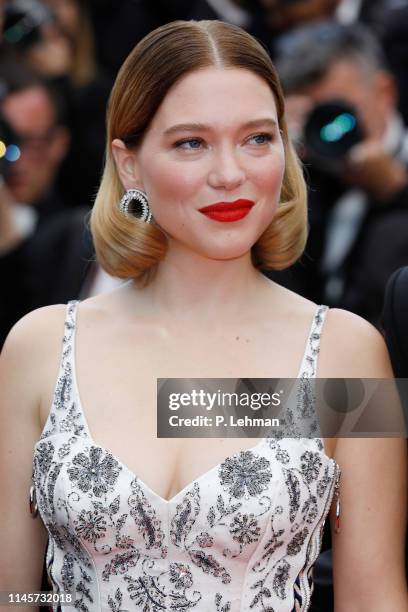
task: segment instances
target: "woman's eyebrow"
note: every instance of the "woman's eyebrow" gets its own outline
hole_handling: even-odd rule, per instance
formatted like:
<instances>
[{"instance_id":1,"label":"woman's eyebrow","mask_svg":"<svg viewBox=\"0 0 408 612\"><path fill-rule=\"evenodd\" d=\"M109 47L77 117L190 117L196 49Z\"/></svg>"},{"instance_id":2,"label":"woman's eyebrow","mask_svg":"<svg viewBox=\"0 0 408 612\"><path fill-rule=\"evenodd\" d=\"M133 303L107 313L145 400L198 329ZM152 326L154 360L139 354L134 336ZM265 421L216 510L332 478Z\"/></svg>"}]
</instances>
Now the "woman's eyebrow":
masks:
<instances>
[{"instance_id":1,"label":"woman's eyebrow","mask_svg":"<svg viewBox=\"0 0 408 612\"><path fill-rule=\"evenodd\" d=\"M193 123L185 123L177 124L171 127L164 131L164 135L170 135L176 132L208 131L212 130L211 126L204 124L195 122ZM269 117L265 117L249 121L239 127L243 129L257 128L267 126L271 128L277 128L277 121L273 118Z\"/></svg>"}]
</instances>

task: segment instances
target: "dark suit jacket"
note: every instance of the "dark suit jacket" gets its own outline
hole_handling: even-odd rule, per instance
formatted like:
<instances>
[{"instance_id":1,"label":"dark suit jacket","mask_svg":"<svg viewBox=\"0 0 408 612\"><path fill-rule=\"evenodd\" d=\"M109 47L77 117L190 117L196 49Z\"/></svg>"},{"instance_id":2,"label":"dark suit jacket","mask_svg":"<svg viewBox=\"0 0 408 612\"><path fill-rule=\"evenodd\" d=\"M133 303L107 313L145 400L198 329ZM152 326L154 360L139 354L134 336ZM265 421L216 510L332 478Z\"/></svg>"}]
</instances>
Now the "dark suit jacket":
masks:
<instances>
[{"instance_id":1,"label":"dark suit jacket","mask_svg":"<svg viewBox=\"0 0 408 612\"><path fill-rule=\"evenodd\" d=\"M390 278L387 285L384 305L383 318L383 326L385 331L387 344L389 350L394 371L396 377L404 378L408 378L408 267L404 267L397 270Z\"/></svg>"},{"instance_id":2,"label":"dark suit jacket","mask_svg":"<svg viewBox=\"0 0 408 612\"><path fill-rule=\"evenodd\" d=\"M399 269L392 275L387 284L385 296L383 315L382 319L385 336L395 375L398 378L408 378L408 267L404 267ZM400 386L401 392L401 399L404 406L406 421L408 413L408 394L406 390L406 385ZM407 531L406 544L406 571L408 580L408 533Z\"/></svg>"},{"instance_id":3,"label":"dark suit jacket","mask_svg":"<svg viewBox=\"0 0 408 612\"><path fill-rule=\"evenodd\" d=\"M12 326L23 316L32 310L50 304L63 303L79 297L80 291L93 260L93 247L89 231L86 225L88 208L77 208L56 213L39 226L32 236L22 242L13 250L0 256L0 274L1 282L0 305L0 349Z\"/></svg>"}]
</instances>

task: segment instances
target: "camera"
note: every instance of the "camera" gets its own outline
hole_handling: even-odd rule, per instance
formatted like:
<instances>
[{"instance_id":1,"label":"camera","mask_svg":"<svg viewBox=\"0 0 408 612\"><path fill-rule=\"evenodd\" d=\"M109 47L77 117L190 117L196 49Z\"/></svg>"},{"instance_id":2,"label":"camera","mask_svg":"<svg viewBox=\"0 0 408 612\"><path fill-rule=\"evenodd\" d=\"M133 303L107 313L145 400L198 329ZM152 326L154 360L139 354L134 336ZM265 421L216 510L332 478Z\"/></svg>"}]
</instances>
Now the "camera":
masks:
<instances>
[{"instance_id":1,"label":"camera","mask_svg":"<svg viewBox=\"0 0 408 612\"><path fill-rule=\"evenodd\" d=\"M51 21L52 15L49 9L37 0L12 0L14 1L5 5L4 12L3 37L5 42L18 48L22 51L39 42L42 36L41 30L42 26Z\"/></svg>"},{"instance_id":2,"label":"camera","mask_svg":"<svg viewBox=\"0 0 408 612\"><path fill-rule=\"evenodd\" d=\"M349 104L341 100L332 100L316 105L307 118L303 131L303 139L307 152L308 157L319 166L325 169L335 171L340 168L344 159L352 147L363 140L364 134L355 109Z\"/></svg>"}]
</instances>

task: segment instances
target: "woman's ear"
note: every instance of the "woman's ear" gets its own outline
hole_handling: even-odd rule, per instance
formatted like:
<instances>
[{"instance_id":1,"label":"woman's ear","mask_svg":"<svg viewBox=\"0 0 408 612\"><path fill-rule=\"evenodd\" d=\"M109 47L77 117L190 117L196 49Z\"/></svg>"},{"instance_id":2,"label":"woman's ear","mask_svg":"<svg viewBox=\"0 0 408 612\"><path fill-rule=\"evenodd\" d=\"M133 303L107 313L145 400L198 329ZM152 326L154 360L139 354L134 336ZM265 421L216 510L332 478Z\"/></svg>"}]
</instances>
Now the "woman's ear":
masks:
<instances>
[{"instance_id":1,"label":"woman's ear","mask_svg":"<svg viewBox=\"0 0 408 612\"><path fill-rule=\"evenodd\" d=\"M119 139L114 139L112 142L112 153L119 176L125 190L138 188L143 190L143 184L141 180L138 161L136 152L128 149L123 141Z\"/></svg>"}]
</instances>

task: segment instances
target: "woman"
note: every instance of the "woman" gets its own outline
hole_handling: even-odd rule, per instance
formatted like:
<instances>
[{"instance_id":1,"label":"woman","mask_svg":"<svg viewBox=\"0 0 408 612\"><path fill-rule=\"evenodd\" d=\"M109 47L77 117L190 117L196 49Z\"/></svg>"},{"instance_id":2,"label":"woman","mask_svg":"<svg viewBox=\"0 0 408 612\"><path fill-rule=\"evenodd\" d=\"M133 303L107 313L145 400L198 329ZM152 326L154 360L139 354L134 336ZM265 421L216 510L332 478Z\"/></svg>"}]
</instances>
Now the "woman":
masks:
<instances>
[{"instance_id":1,"label":"woman","mask_svg":"<svg viewBox=\"0 0 408 612\"><path fill-rule=\"evenodd\" d=\"M34 591L39 582L46 532L40 520L31 520L24 504L30 484L34 448L33 488L41 517L50 537L46 563L57 590L74 593L76 607L83 610L137 610L264 611L308 610L311 597L311 570L320 546L320 533L342 472L341 492L345 523L335 538L334 562L336 611L406 609L407 603L401 548L405 503L405 470L403 444L400 440L322 440L314 438L254 439L174 439L156 438L156 378L253 377L392 377L382 338L372 327L354 315L316 305L268 281L258 268L285 268L300 256L306 237L306 193L301 171L287 135L282 94L275 71L265 50L244 31L224 23L206 22L173 22L151 33L136 47L120 71L109 104L106 167L91 218L99 263L111 274L132 280L113 292L77 303L47 307L31 313L14 327L5 345L1 376L7 399L2 407L1 508L9 555L0 568L2 591L18 585Z\"/></svg>"}]
</instances>

